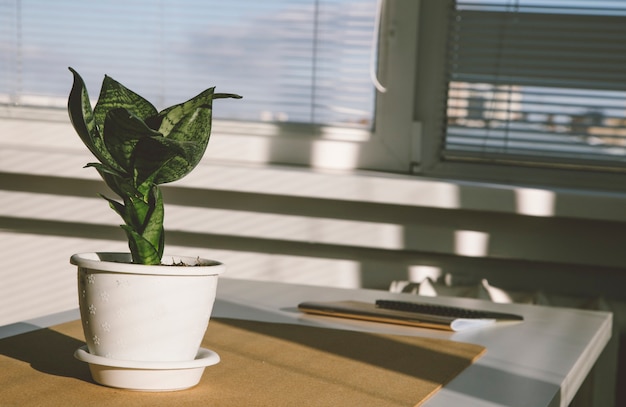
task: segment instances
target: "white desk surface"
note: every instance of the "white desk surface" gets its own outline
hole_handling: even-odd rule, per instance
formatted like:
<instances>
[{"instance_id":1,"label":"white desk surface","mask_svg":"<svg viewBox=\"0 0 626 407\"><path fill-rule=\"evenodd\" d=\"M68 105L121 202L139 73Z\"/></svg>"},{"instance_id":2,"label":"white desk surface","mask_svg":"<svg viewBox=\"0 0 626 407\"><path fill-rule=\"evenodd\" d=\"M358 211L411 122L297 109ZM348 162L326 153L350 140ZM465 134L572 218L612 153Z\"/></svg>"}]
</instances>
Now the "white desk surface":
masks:
<instances>
[{"instance_id":1,"label":"white desk surface","mask_svg":"<svg viewBox=\"0 0 626 407\"><path fill-rule=\"evenodd\" d=\"M212 316L298 324L393 334L426 336L480 344L487 348L488 352L424 404L428 407L447 406L482 407L502 406L567 407L610 338L612 319L611 313L515 304L495 304L485 301L461 298L439 297L418 297L408 294L395 294L378 290L356 290L221 278L218 287L218 295ZM297 303L312 300L339 300L352 299L372 302L382 298L396 298L460 306L471 306L521 314L526 319L522 322L499 323L494 326L461 332L451 332L337 318L307 315L297 312ZM74 310L0 328L0 338L76 319L80 315Z\"/></svg>"}]
</instances>

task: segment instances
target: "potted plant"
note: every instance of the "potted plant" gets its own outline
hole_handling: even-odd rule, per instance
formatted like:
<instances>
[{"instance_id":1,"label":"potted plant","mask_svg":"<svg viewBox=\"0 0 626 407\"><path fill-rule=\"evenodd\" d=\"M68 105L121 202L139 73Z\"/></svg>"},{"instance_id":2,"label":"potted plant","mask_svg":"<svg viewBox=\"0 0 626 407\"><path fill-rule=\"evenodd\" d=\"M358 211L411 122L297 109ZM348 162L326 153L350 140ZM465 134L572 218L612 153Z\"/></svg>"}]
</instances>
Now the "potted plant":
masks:
<instances>
[{"instance_id":1,"label":"potted plant","mask_svg":"<svg viewBox=\"0 0 626 407\"><path fill-rule=\"evenodd\" d=\"M130 253L82 253L71 256L71 263L78 267L78 284L79 306L87 346L76 351L76 357L89 363L94 380L102 384L139 390L175 390L193 386L198 382L205 366L216 363L220 358L213 352L199 347L207 328L215 297L218 276L226 269L220 262L203 259L164 255L164 205L159 185L179 180L193 170L203 156L210 137L213 99L241 97L237 95L217 93L211 87L188 101L159 111L148 101L105 74L97 103L93 110L84 81L74 69L70 68L75 80L68 99L68 111L72 125L81 139L98 161L86 165L96 169L109 188L118 196L117 200L101 195L125 222L121 226L128 239Z\"/></svg>"}]
</instances>

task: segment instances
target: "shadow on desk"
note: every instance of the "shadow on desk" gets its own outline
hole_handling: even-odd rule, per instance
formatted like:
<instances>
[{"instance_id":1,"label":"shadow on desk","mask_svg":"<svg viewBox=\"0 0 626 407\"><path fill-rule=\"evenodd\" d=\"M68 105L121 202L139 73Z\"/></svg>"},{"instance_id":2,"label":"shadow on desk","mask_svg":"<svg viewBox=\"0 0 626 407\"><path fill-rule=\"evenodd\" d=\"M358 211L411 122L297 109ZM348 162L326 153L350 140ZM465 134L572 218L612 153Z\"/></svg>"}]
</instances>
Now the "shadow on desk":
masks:
<instances>
[{"instance_id":1,"label":"shadow on desk","mask_svg":"<svg viewBox=\"0 0 626 407\"><path fill-rule=\"evenodd\" d=\"M243 320L216 317L211 320L203 345L218 352L223 361L205 372L200 385L188 391L163 394L130 392L93 385L87 365L73 358L73 352L83 344L80 321L74 321L56 326L52 329L39 329L0 339L0 377L2 406L36 405L57 406L75 405L86 406L130 406L211 405L215 407L301 405L332 407L339 405L413 406L427 399L447 382L447 400L458 397L461 402L447 405L465 405L468 399L520 406L525 405L530 392L537 392L537 379L518 377L495 368L473 363L485 349L473 344L426 338L366 333L281 323ZM558 385L543 383L539 391L548 393L553 405L559 405ZM471 370L464 380L449 382L464 369ZM264 315L268 319L280 319L273 315ZM245 307L239 307L238 311L245 315ZM22 325L22 332L30 328Z\"/></svg>"},{"instance_id":2,"label":"shadow on desk","mask_svg":"<svg viewBox=\"0 0 626 407\"><path fill-rule=\"evenodd\" d=\"M12 359L21 361L28 364L34 369L40 372L56 376L70 377L85 381L92 382L88 366L73 357L74 351L85 343L70 336L48 329L40 329L34 326L36 330L0 340L0 355L4 355ZM6 377L7 369L2 367L3 361L0 361L0 377L3 377L3 382L11 379Z\"/></svg>"},{"instance_id":3,"label":"shadow on desk","mask_svg":"<svg viewBox=\"0 0 626 407\"><path fill-rule=\"evenodd\" d=\"M287 324L272 324L263 322L232 319L217 319L210 324L219 324L231 328L215 331L210 328L207 335L208 343L219 343L221 349L256 359L272 360L276 364L282 364L292 370L303 369L304 374L313 374L313 366L319 364L320 375L328 377L340 370L343 365L369 366L428 382L445 383L481 356L485 349L479 346L437 339L402 336L393 336L361 332ZM293 360L307 360L307 363L294 364ZM374 376L374 380L381 381L385 376ZM345 380L340 374L336 381ZM332 365L324 365L332 361L337 362ZM345 374L350 375L350 371L346 369Z\"/></svg>"},{"instance_id":4,"label":"shadow on desk","mask_svg":"<svg viewBox=\"0 0 626 407\"><path fill-rule=\"evenodd\" d=\"M325 353L349 359L356 362L378 367L425 380L437 380L437 367L450 367L461 360L451 355L442 355L436 348L418 355L418 347L397 342L400 337L393 338L386 335L379 336L360 332L341 332L316 326L314 317L301 322L310 326L297 328L289 325L294 323L294 318L284 314L301 314L296 308L284 308L280 312L233 303L225 300L216 301L218 314L248 318L287 324L284 329L258 322L223 319L221 323L242 330L241 339L251 332L296 344ZM472 402L498 405L521 406L529 405L529 400L549 400L549 406L561 406L561 394L559 385L548 380L535 377L530 373L526 376L522 365L519 374L493 366L487 366L480 363L471 363L466 366L467 371L462 380L454 380L446 385L446 401L436 405L457 405L462 406ZM517 350L531 358L536 357L534 348L530 346ZM490 331L510 329L508 325L488 327ZM408 358L413 361L404 365L396 360ZM231 341L222 341L229 346L235 346ZM347 344L344 340L350 340L353 344Z\"/></svg>"}]
</instances>

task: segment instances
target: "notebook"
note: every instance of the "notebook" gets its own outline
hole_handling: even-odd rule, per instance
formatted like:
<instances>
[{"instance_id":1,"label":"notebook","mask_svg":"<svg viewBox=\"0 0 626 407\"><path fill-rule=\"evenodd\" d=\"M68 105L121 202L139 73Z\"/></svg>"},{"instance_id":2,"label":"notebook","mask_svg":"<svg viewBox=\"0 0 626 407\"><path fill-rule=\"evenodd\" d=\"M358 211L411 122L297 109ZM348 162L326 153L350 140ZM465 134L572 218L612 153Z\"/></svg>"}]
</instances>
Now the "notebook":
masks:
<instances>
[{"instance_id":1,"label":"notebook","mask_svg":"<svg viewBox=\"0 0 626 407\"><path fill-rule=\"evenodd\" d=\"M498 321L522 321L524 317L520 315L466 308L454 307L424 303L388 300L379 300L375 303L348 300L344 301L332 301L328 302L310 301L302 302L297 306L300 311L310 314L349 318L404 325L447 330L458 331L483 327L494 324Z\"/></svg>"}]
</instances>

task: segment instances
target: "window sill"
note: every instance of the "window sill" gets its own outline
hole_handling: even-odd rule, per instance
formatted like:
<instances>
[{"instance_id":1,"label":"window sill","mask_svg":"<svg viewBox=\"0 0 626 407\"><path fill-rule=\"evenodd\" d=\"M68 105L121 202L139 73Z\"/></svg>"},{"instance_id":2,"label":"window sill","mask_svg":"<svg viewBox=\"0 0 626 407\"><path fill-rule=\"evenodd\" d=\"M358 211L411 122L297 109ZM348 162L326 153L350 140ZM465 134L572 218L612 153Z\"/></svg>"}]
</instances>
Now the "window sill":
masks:
<instances>
[{"instance_id":1,"label":"window sill","mask_svg":"<svg viewBox=\"0 0 626 407\"><path fill-rule=\"evenodd\" d=\"M174 185L182 187L265 194L282 196L417 207L488 212L516 215L610 221L626 221L626 193L549 188L543 189L494 183L431 178L382 172L347 170L319 170L301 167L237 163L215 160L223 145L218 142L203 162L188 176ZM94 159L76 139L68 121L28 121L21 118L14 118L0 122L0 162L0 172L85 179L98 179L96 171L81 168ZM242 148L231 144L227 150ZM19 139L10 136L19 133Z\"/></svg>"},{"instance_id":2,"label":"window sill","mask_svg":"<svg viewBox=\"0 0 626 407\"><path fill-rule=\"evenodd\" d=\"M204 163L185 179L181 180L179 185L194 188L202 188L295 197L299 197L443 209L454 209L530 216L567 218L609 221L626 221L626 193L608 192L604 193L572 189L543 189L492 183L437 179L418 176L365 171L320 170L292 167L268 166L251 166L224 164Z\"/></svg>"}]
</instances>

